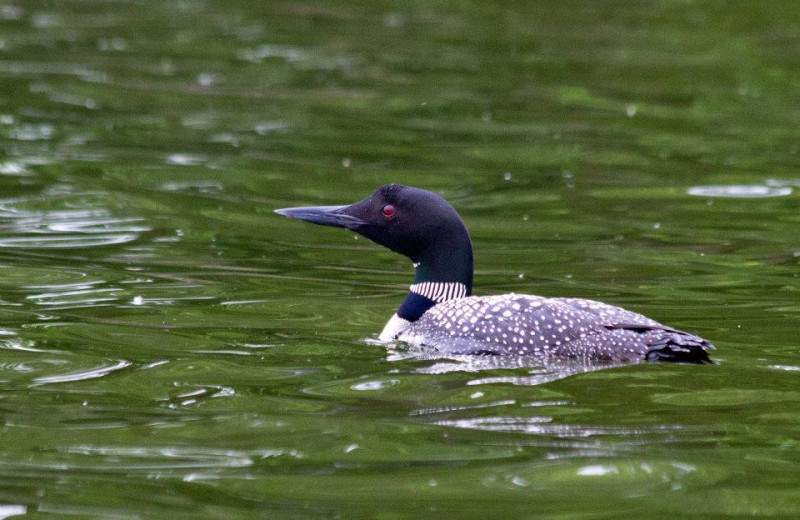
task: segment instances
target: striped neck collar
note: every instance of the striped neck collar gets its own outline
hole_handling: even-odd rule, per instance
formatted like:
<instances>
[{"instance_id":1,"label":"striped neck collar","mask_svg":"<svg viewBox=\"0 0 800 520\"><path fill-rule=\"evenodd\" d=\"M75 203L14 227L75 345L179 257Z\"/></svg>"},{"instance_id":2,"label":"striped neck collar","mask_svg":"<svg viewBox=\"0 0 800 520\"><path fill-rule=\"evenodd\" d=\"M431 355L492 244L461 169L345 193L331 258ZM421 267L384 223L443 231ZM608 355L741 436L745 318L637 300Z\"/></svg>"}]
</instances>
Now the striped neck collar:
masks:
<instances>
[{"instance_id":1,"label":"striped neck collar","mask_svg":"<svg viewBox=\"0 0 800 520\"><path fill-rule=\"evenodd\" d=\"M468 290L466 285L459 282L422 282L411 285L409 294L397 312L398 317L409 322L413 322L420 318L428 309L439 303L450 300L464 297L468 295Z\"/></svg>"},{"instance_id":2,"label":"striped neck collar","mask_svg":"<svg viewBox=\"0 0 800 520\"><path fill-rule=\"evenodd\" d=\"M467 286L459 282L423 282L414 284L410 286L410 292L424 297L436 303L438 303L467 296Z\"/></svg>"}]
</instances>

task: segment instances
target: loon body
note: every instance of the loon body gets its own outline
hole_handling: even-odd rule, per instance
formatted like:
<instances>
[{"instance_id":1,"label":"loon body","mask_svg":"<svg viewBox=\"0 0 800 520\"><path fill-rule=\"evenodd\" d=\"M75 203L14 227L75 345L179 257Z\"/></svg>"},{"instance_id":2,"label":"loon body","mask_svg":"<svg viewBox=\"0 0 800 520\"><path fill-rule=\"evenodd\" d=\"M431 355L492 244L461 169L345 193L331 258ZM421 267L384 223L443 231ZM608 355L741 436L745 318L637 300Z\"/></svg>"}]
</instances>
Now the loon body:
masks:
<instances>
[{"instance_id":1,"label":"loon body","mask_svg":"<svg viewBox=\"0 0 800 520\"><path fill-rule=\"evenodd\" d=\"M278 214L322 225L347 228L411 259L416 271L415 279L405 300L378 337L383 341L397 340L446 354L472 354L487 355L578 358L619 362L666 361L709 363L707 351L715 347L698 336L671 328L634 312L592 300L572 298L550 298L519 294L472 296L473 268L472 246L468 231L455 209L439 195L425 190L393 184L380 187L366 199L347 206L301 207L275 210Z\"/></svg>"}]
</instances>

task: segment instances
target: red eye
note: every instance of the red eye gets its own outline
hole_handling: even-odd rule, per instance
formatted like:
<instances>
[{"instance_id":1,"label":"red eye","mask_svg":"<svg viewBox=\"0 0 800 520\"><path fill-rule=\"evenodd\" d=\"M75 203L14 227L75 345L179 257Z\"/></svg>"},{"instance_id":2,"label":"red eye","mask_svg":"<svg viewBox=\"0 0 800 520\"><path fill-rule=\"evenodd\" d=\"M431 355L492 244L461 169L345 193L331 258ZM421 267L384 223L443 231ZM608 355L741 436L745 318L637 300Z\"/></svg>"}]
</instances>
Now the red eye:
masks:
<instances>
[{"instance_id":1,"label":"red eye","mask_svg":"<svg viewBox=\"0 0 800 520\"><path fill-rule=\"evenodd\" d=\"M393 205L389 204L385 206L384 206L382 210L383 215L387 217L392 217L395 213L395 208Z\"/></svg>"}]
</instances>

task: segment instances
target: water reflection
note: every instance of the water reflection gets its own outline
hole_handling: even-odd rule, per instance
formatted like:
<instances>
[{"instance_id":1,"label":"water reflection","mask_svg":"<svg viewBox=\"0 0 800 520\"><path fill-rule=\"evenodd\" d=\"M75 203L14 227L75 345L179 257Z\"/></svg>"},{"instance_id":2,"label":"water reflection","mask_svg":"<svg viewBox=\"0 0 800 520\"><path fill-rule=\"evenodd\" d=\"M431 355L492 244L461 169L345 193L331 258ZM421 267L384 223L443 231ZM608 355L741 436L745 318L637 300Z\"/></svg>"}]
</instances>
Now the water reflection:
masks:
<instances>
[{"instance_id":1,"label":"water reflection","mask_svg":"<svg viewBox=\"0 0 800 520\"><path fill-rule=\"evenodd\" d=\"M588 359L545 359L533 357L483 356L443 356L420 352L415 349L408 349L390 346L387 361L397 361L415 359L433 363L415 370L422 374L445 374L457 372L478 373L486 371L524 369L525 375L512 374L499 376L488 376L471 380L466 384L475 386L479 385L503 383L524 386L532 386L545 384L579 374L623 366L622 364Z\"/></svg>"}]
</instances>

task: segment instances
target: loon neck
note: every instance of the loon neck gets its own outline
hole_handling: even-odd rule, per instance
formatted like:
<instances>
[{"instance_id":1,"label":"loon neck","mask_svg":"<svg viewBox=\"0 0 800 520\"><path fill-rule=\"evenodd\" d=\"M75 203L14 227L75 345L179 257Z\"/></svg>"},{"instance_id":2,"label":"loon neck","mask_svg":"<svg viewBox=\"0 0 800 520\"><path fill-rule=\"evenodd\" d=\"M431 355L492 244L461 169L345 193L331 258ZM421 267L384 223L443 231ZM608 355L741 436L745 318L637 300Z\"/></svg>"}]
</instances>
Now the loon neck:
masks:
<instances>
[{"instance_id":1,"label":"loon neck","mask_svg":"<svg viewBox=\"0 0 800 520\"><path fill-rule=\"evenodd\" d=\"M454 244L453 239L459 237L452 237L435 250L433 254L424 255L414 263L416 273L414 281L410 288L410 292L396 313L399 317L410 322L415 321L433 306L444 301L468 296L472 293L473 271L473 258L471 242L468 235L464 232L460 245Z\"/></svg>"}]
</instances>

